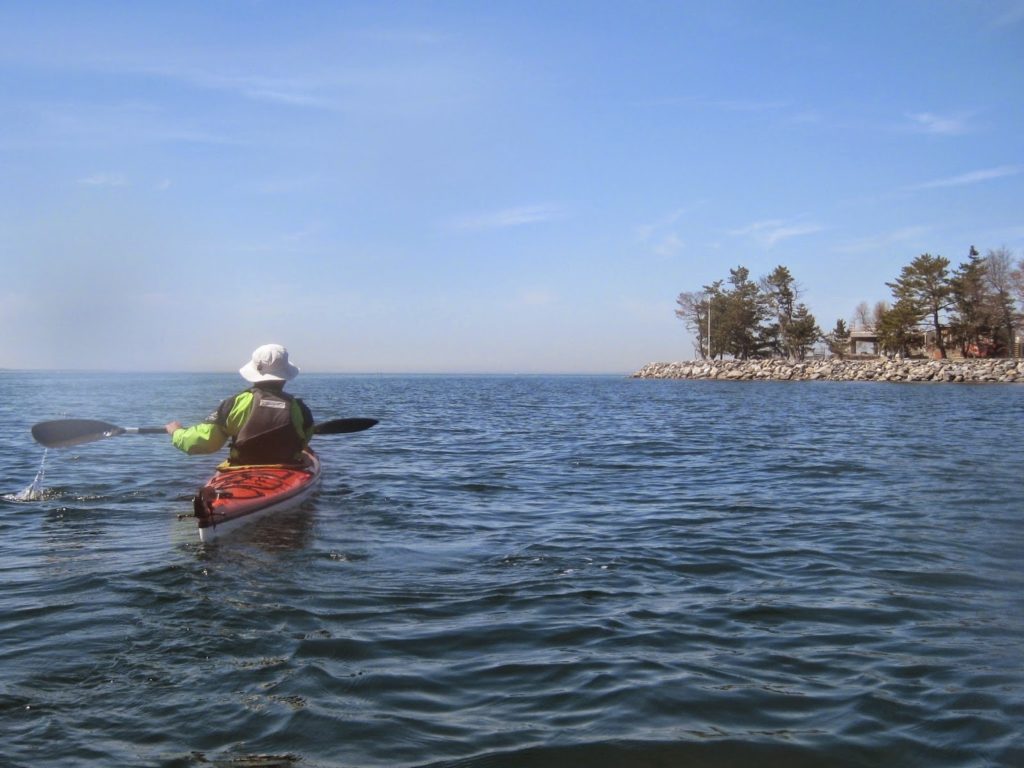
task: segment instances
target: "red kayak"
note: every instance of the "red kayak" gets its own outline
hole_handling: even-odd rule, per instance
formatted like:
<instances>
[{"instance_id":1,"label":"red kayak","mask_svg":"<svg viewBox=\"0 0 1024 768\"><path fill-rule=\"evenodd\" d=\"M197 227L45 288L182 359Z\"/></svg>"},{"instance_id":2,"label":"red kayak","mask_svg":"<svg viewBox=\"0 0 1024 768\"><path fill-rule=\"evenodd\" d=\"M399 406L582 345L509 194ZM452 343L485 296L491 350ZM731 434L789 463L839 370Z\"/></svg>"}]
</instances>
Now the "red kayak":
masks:
<instances>
[{"instance_id":1,"label":"red kayak","mask_svg":"<svg viewBox=\"0 0 1024 768\"><path fill-rule=\"evenodd\" d=\"M295 508L312 495L319 484L321 469L320 461L312 450L308 449L303 453L303 463L296 465L266 465L238 466L222 465L213 477L202 487L194 498L194 509L201 541L209 542L241 526L270 514Z\"/></svg>"}]
</instances>

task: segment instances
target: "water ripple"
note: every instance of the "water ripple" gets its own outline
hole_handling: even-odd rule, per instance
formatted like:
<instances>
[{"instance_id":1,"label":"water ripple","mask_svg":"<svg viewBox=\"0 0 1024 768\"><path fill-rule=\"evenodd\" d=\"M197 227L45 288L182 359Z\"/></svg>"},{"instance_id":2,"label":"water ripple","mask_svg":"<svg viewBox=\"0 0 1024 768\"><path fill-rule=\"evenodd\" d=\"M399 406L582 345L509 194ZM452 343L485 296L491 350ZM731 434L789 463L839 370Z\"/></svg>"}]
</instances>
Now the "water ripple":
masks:
<instances>
[{"instance_id":1,"label":"water ripple","mask_svg":"<svg viewBox=\"0 0 1024 768\"><path fill-rule=\"evenodd\" d=\"M1024 764L1019 736L1024 716L1024 578L1019 494L1024 462L1018 434L1024 415L1021 388L635 381L605 377L303 377L301 393L322 417L364 415L382 419L374 431L318 441L327 472L320 495L307 506L212 546L198 543L188 501L213 464L173 453L163 438L117 438L46 456L29 441L25 412L45 417L65 388L56 374L0 374L5 497L0 500L0 714L7 763L217 766L774 766L1010 766ZM148 423L154 401L200 419L235 383L230 377L135 377L87 375L65 407L76 415Z\"/></svg>"}]
</instances>

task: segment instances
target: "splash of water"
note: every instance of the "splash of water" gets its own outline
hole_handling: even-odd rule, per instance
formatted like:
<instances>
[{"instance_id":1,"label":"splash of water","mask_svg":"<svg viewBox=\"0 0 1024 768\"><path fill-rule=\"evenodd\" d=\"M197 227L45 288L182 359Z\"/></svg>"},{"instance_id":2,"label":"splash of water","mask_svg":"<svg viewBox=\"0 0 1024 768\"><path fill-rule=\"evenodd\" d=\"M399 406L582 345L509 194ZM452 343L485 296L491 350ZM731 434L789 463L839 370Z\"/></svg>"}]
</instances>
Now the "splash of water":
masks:
<instances>
[{"instance_id":1,"label":"splash of water","mask_svg":"<svg viewBox=\"0 0 1024 768\"><path fill-rule=\"evenodd\" d=\"M41 464L31 484L19 493L5 496L4 498L13 501L32 501L43 500L45 497L45 489L43 485L45 474L45 463L48 450L44 448Z\"/></svg>"}]
</instances>

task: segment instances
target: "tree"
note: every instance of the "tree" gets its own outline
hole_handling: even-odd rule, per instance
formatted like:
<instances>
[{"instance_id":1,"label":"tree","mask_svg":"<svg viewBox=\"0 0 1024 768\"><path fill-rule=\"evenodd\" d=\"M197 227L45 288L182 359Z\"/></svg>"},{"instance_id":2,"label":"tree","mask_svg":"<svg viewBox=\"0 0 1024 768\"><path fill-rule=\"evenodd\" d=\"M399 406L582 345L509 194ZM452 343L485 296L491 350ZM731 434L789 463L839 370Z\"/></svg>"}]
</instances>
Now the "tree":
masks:
<instances>
[{"instance_id":1,"label":"tree","mask_svg":"<svg viewBox=\"0 0 1024 768\"><path fill-rule=\"evenodd\" d=\"M825 335L825 341L831 353L840 359L844 358L849 348L850 333L844 320L838 319L833 330ZM867 307L866 302L863 306Z\"/></svg>"},{"instance_id":2,"label":"tree","mask_svg":"<svg viewBox=\"0 0 1024 768\"><path fill-rule=\"evenodd\" d=\"M872 313L871 309L866 301L862 301L857 306L854 311L851 325L852 329L861 330L874 330L876 317Z\"/></svg>"},{"instance_id":3,"label":"tree","mask_svg":"<svg viewBox=\"0 0 1024 768\"><path fill-rule=\"evenodd\" d=\"M890 310L890 306L887 301L881 300L876 303L872 311L872 319L870 327L871 330L877 330L885 314Z\"/></svg>"},{"instance_id":4,"label":"tree","mask_svg":"<svg viewBox=\"0 0 1024 768\"><path fill-rule=\"evenodd\" d=\"M766 314L773 317L774 321L762 329L762 344L772 351L792 358L797 357L789 336L789 326L792 321L797 294L797 290L794 279L787 268L780 265L769 275L760 280L759 286L766 309Z\"/></svg>"},{"instance_id":5,"label":"tree","mask_svg":"<svg viewBox=\"0 0 1024 768\"><path fill-rule=\"evenodd\" d=\"M677 298L679 308L675 311L675 315L686 324L687 329L695 335L695 345L702 359L710 358L710 350L708 334L708 315L710 300L707 292L681 292Z\"/></svg>"},{"instance_id":6,"label":"tree","mask_svg":"<svg viewBox=\"0 0 1024 768\"><path fill-rule=\"evenodd\" d=\"M822 334L814 317L804 303L799 303L795 307L785 335L786 343L791 355L800 360L804 360L807 354L821 338Z\"/></svg>"},{"instance_id":7,"label":"tree","mask_svg":"<svg viewBox=\"0 0 1024 768\"><path fill-rule=\"evenodd\" d=\"M1024 258L1021 258L1017 263L1016 267L1011 271L1010 276L1016 297L1018 303L1024 305Z\"/></svg>"},{"instance_id":8,"label":"tree","mask_svg":"<svg viewBox=\"0 0 1024 768\"><path fill-rule=\"evenodd\" d=\"M986 271L986 279L991 296L994 325L1000 330L996 337L998 342L997 351L1008 356L1015 356L1014 331L1018 316L1013 295L1014 282L1012 276L1013 268L1011 252L1004 247L997 250L989 250L985 257Z\"/></svg>"},{"instance_id":9,"label":"tree","mask_svg":"<svg viewBox=\"0 0 1024 768\"><path fill-rule=\"evenodd\" d=\"M764 307L757 284L749 279L749 270L740 266L735 269L730 269L729 283L731 288L725 292L724 299L721 303L724 311L719 314L722 319L722 351L731 354L735 359L745 360L758 354L760 350L759 337L759 326L765 316ZM713 302L713 310L718 302Z\"/></svg>"},{"instance_id":10,"label":"tree","mask_svg":"<svg viewBox=\"0 0 1024 768\"><path fill-rule=\"evenodd\" d=\"M885 284L890 288L898 306L901 302L905 305L900 311L916 315L915 324L929 316L935 332L937 345L942 359L947 357L940 314L949 308L951 291L948 273L949 260L940 256L932 256L926 253L916 257L910 265L904 267L895 282Z\"/></svg>"},{"instance_id":11,"label":"tree","mask_svg":"<svg viewBox=\"0 0 1024 768\"><path fill-rule=\"evenodd\" d=\"M876 327L880 348L884 352L902 357L908 356L911 346L921 343L921 334L917 331L917 326L920 319L919 308L915 306L908 300L899 300L893 307L883 309L879 317Z\"/></svg>"},{"instance_id":12,"label":"tree","mask_svg":"<svg viewBox=\"0 0 1024 768\"><path fill-rule=\"evenodd\" d=\"M962 356L981 355L987 346L984 338L992 336L992 302L987 289L986 263L972 245L967 262L962 262L954 272L950 280L952 307L949 327L951 338L959 345Z\"/></svg>"},{"instance_id":13,"label":"tree","mask_svg":"<svg viewBox=\"0 0 1024 768\"><path fill-rule=\"evenodd\" d=\"M703 290L709 295L710 330L709 347L709 358L713 360L716 355L723 360L727 347L727 339L729 332L728 308L729 298L727 294L723 289L723 280L717 280L709 285L703 286Z\"/></svg>"}]
</instances>

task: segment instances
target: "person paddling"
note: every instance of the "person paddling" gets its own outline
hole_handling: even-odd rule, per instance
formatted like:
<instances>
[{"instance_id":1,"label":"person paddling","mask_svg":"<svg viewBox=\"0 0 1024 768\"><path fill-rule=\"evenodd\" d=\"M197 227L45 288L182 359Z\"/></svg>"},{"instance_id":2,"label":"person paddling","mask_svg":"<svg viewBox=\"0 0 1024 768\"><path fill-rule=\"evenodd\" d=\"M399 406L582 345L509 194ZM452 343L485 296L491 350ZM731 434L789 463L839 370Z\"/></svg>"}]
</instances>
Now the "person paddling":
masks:
<instances>
[{"instance_id":1,"label":"person paddling","mask_svg":"<svg viewBox=\"0 0 1024 768\"><path fill-rule=\"evenodd\" d=\"M191 455L215 453L230 439L229 463L233 465L276 464L299 463L313 433L314 420L311 411L301 400L284 391L284 384L298 375L300 369L290 363L287 348L278 344L267 344L255 349L251 358L238 372L254 386L224 400L206 421L186 428L177 420L164 425L175 447Z\"/></svg>"}]
</instances>

